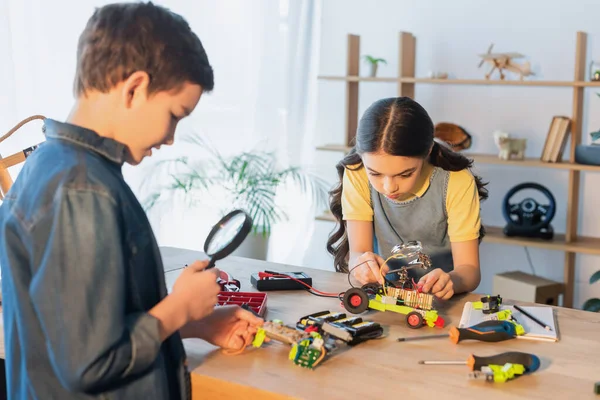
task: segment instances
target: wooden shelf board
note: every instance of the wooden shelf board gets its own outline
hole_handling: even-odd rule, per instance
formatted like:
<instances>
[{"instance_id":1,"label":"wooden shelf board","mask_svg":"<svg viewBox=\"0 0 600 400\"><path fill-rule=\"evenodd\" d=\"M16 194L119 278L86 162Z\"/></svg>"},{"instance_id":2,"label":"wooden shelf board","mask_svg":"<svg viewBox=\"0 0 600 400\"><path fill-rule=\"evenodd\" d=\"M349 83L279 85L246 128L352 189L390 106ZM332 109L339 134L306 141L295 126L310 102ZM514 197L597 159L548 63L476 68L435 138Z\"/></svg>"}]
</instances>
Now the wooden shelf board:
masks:
<instances>
[{"instance_id":1,"label":"wooden shelf board","mask_svg":"<svg viewBox=\"0 0 600 400\"><path fill-rule=\"evenodd\" d=\"M558 162L556 163L544 162L537 158L526 158L523 160L502 160L497 155L491 154L482 154L463 152L466 157L473 159L476 163L496 165L501 165L521 167L546 168L555 169L571 170L595 172L600 172L600 166L588 165L566 162ZM328 144L316 147L316 150L342 152L349 152L351 147L340 144Z\"/></svg>"},{"instance_id":2,"label":"wooden shelf board","mask_svg":"<svg viewBox=\"0 0 600 400\"><path fill-rule=\"evenodd\" d=\"M532 238L514 237L508 237L503 234L503 228L486 226L486 235L483 240L485 242L521 246L542 248L550 250L565 251L589 254L600 255L600 238L584 237L580 237L575 241L570 243L566 243L564 234L556 234L552 240L548 240Z\"/></svg>"},{"instance_id":3,"label":"wooden shelf board","mask_svg":"<svg viewBox=\"0 0 600 400\"><path fill-rule=\"evenodd\" d=\"M337 221L333 215L329 212L327 211L322 214L316 217L316 220L323 221L335 222Z\"/></svg>"},{"instance_id":4,"label":"wooden shelf board","mask_svg":"<svg viewBox=\"0 0 600 400\"><path fill-rule=\"evenodd\" d=\"M551 81L521 80L477 79L443 79L406 77L402 78L392 77L374 77L352 76L317 76L321 80L328 80L352 82L376 82L409 83L443 84L452 85L474 85L497 86L529 86L552 87L600 87L600 82L582 81Z\"/></svg>"},{"instance_id":5,"label":"wooden shelf board","mask_svg":"<svg viewBox=\"0 0 600 400\"><path fill-rule=\"evenodd\" d=\"M368 82L398 82L398 78L394 77L375 77L353 76L318 76L318 80L332 80L336 81L357 82L361 81Z\"/></svg>"},{"instance_id":6,"label":"wooden shelf board","mask_svg":"<svg viewBox=\"0 0 600 400\"><path fill-rule=\"evenodd\" d=\"M329 151L344 152L349 152L351 149L351 147L339 144L327 144L325 145L316 147L317 150Z\"/></svg>"},{"instance_id":7,"label":"wooden shelf board","mask_svg":"<svg viewBox=\"0 0 600 400\"><path fill-rule=\"evenodd\" d=\"M564 234L556 234L552 240L547 240L534 238L514 237L509 237L504 235L502 227L486 226L486 235L483 240L484 242L519 246L541 248L551 250L600 255L600 238L586 237L580 237L575 241L570 243L566 243ZM335 218L330 212L325 212L315 218L320 221L337 222Z\"/></svg>"},{"instance_id":8,"label":"wooden shelf board","mask_svg":"<svg viewBox=\"0 0 600 400\"><path fill-rule=\"evenodd\" d=\"M546 168L583 171L600 172L600 166L588 165L566 162L558 162L556 163L544 162L537 158L526 158L523 160L502 160L497 155L479 154L464 152L463 154L467 157L473 159L476 163L513 166L522 167L529 167Z\"/></svg>"}]
</instances>

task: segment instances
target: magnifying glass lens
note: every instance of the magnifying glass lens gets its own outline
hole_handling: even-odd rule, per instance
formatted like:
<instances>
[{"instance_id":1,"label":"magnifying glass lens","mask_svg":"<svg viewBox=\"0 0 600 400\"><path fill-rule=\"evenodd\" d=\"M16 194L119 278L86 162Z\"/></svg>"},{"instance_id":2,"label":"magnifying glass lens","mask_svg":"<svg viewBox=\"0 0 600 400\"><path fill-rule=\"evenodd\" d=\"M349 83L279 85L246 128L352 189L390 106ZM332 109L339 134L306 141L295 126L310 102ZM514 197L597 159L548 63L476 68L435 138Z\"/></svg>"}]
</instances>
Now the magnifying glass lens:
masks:
<instances>
[{"instance_id":1,"label":"magnifying glass lens","mask_svg":"<svg viewBox=\"0 0 600 400\"><path fill-rule=\"evenodd\" d=\"M218 230L215 235L211 239L207 251L210 256L224 249L227 245L233 241L233 240L243 227L245 220L245 216L241 214L238 214L220 225Z\"/></svg>"}]
</instances>

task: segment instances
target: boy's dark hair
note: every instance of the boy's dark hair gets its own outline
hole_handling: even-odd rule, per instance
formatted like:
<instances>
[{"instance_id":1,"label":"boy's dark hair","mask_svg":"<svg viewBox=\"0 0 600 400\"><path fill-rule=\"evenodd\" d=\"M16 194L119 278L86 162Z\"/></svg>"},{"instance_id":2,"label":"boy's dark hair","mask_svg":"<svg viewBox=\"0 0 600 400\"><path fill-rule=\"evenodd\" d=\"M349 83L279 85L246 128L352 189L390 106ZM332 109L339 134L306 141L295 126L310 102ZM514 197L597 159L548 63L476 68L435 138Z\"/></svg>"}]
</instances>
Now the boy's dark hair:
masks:
<instances>
[{"instance_id":1,"label":"boy's dark hair","mask_svg":"<svg viewBox=\"0 0 600 400\"><path fill-rule=\"evenodd\" d=\"M407 97L384 98L372 104L365 112L361 119L357 130L355 146L336 166L339 177L339 184L330 193L330 210L336 218L339 225L336 231L331 234L327 242L327 249L334 257L334 266L337 272L348 272L347 258L349 254L349 244L341 206L342 184L345 169L352 165L356 165L356 170L363 168L361 154L382 151L387 154L397 156L426 158L431 148L428 161L434 166L450 171L458 171L472 167L472 160L434 141L434 124L425 109L415 101ZM474 176L480 199L485 200L489 195L480 177ZM484 238L485 230L481 224L479 242Z\"/></svg>"},{"instance_id":2,"label":"boy's dark hair","mask_svg":"<svg viewBox=\"0 0 600 400\"><path fill-rule=\"evenodd\" d=\"M77 53L77 63L74 87L76 97L83 95L89 90L106 92L136 71L146 71L150 77L149 94L179 88L185 81L200 85L204 92L210 92L214 86L213 71L201 42L184 18L163 7L149 3L115 3L96 9L79 38Z\"/></svg>"}]
</instances>

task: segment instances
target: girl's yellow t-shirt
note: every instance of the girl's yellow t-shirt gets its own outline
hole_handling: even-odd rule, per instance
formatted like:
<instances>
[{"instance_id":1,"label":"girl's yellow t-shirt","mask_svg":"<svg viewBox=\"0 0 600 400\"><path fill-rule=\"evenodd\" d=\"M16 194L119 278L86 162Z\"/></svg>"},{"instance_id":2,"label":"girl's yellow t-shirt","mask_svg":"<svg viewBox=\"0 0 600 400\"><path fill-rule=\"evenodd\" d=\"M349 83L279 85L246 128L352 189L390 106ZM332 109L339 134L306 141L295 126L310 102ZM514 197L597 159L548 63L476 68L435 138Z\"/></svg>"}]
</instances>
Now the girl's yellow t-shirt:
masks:
<instances>
[{"instance_id":1,"label":"girl's yellow t-shirt","mask_svg":"<svg viewBox=\"0 0 600 400\"><path fill-rule=\"evenodd\" d=\"M468 169L458 171L450 171L449 176L446 200L446 213L448 217L448 234L451 242L458 242L471 240L479 238L479 232L481 224L480 215L480 201L475 179ZM373 221L373 210L370 199L370 188L367 173L364 167L354 170L358 166L351 166L345 169L343 180L342 200L343 220ZM415 197L421 197L426 191L429 186L431 175L434 169L431 165L427 164L416 185L417 189L413 197L402 200L407 201Z\"/></svg>"}]
</instances>

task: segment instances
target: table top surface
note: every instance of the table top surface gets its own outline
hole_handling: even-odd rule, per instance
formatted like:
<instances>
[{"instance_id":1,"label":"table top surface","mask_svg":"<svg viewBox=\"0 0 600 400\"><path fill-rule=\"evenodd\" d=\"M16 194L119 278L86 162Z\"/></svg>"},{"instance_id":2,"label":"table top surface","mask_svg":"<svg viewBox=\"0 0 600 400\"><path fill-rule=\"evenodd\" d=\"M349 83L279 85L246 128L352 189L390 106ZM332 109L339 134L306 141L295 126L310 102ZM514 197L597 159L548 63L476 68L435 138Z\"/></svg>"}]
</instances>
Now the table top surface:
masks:
<instances>
[{"instance_id":1,"label":"table top surface","mask_svg":"<svg viewBox=\"0 0 600 400\"><path fill-rule=\"evenodd\" d=\"M368 311L361 315L362 319L377 321L385 327L385 338L365 342L353 347L342 346L342 350L324 361L313 370L297 367L288 358L289 346L273 341L257 349L250 347L240 355L225 355L217 348L197 339L184 339L189 362L192 372L215 382L224 382L297 398L322 398L335 399L387 397L391 394L419 398L463 399L468 398L534 399L561 398L586 399L598 398L594 393L594 383L600 381L600 313L554 307L560 342L548 342L521 340L512 340L496 343L470 341L453 344L446 338L407 342L396 342L397 337L446 333L452 325L458 325L465 301L478 301L481 295L467 293L435 306L446 322L445 328L430 328L412 329L407 326L405 316L391 312ZM536 373L504 383L490 383L480 380L468 380L468 368L464 365L421 365L418 360L466 360L470 354L485 356L508 351L521 351L535 354L541 359L541 367ZM262 261L231 257L217 262L217 267L229 273L241 282L243 291L257 291L250 283L250 273L267 270L287 272L303 271L313 278L313 286L322 291L337 293L347 290L349 286L346 274L270 263ZM279 319L292 326L302 316L325 310L346 312L338 299L318 297L303 291L267 292L267 312L264 319ZM180 267L197 259L206 259L202 252L165 247L161 249L165 263L167 285L171 286L180 272ZM504 302L509 303L510 294L503 293Z\"/></svg>"}]
</instances>

